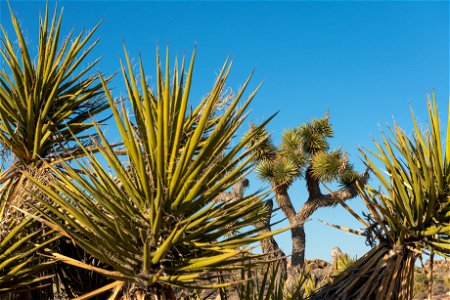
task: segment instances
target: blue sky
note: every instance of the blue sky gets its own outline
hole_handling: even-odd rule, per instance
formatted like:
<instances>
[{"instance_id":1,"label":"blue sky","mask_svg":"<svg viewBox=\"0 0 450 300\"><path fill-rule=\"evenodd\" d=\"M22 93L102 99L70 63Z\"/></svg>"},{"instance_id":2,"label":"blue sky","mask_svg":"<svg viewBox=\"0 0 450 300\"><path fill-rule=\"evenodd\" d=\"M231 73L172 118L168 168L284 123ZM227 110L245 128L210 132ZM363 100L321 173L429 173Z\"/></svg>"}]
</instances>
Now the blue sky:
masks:
<instances>
[{"instance_id":1,"label":"blue sky","mask_svg":"<svg viewBox=\"0 0 450 300\"><path fill-rule=\"evenodd\" d=\"M233 68L228 85L236 91L254 68L255 72L250 89L264 82L253 103L250 119L259 123L278 110L278 115L268 127L277 143L284 128L295 127L314 117L321 117L328 111L337 136L332 141L332 147L345 147L357 168L363 171L358 152L358 146L372 148L371 135L379 138L379 125L392 124L393 117L406 130L411 128L409 106L413 106L420 123L426 124L426 93L435 90L444 119L449 97L449 2L418 1L366 2L331 1L323 2L205 2L97 1L59 1L58 6L64 8L63 35L74 27L76 32L84 28L89 29L102 19L102 24L95 36L102 39L91 57L104 56L97 68L108 74L119 70L119 58L123 57L122 43L125 43L132 57L142 56L151 81L154 73L155 49L156 43L162 48L169 44L172 55L190 53L196 44L197 52L192 101L196 102L208 91L227 55L233 59ZM331 247L339 246L344 252L360 256L366 251L364 240L328 227L313 220L306 224L307 244L307 257L329 260ZM38 15L45 7L45 1L10 1L31 43L37 46ZM342 208L330 208L317 211L312 217L347 226L359 227ZM300 180L289 191L298 209L306 198L304 183ZM0 0L0 22L10 32L9 14L6 1ZM290 253L290 234L286 233L276 237L286 253ZM117 96L124 92L119 75L112 83ZM250 175L252 188L268 187ZM349 203L359 212L364 206L356 199ZM282 218L281 211L275 218ZM52 8L56 2L50 2Z\"/></svg>"}]
</instances>

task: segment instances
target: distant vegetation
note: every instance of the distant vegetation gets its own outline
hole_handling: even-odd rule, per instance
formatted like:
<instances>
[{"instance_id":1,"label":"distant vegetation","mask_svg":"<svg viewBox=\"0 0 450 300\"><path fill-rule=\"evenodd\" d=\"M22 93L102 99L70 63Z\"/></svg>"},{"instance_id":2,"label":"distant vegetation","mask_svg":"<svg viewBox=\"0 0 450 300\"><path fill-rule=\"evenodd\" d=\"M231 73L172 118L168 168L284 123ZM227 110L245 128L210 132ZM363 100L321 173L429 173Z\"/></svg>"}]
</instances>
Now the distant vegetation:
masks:
<instances>
[{"instance_id":1,"label":"distant vegetation","mask_svg":"<svg viewBox=\"0 0 450 300\"><path fill-rule=\"evenodd\" d=\"M92 41L96 29L76 35L61 32L62 19L56 10L52 17L47 10L40 21L38 51L33 53L13 12L11 16L14 32L3 31L0 53L5 63L0 75L0 299L284 299L412 299L414 295L431 297L433 290L447 289L450 280L438 269L434 272L416 268L416 262L424 254L450 256L450 161L449 128L442 130L435 95L428 99L429 127L421 128L413 117L413 133L408 134L396 125L375 144L377 151L360 150L368 169L356 172L343 150L330 150L328 140L334 133L328 115L284 132L280 145L274 146L266 128L272 117L258 125L252 125L245 135L238 137L237 133L248 119L247 110L257 91L246 93L250 77L236 94L227 93L226 83L231 67L227 60L212 86L197 106L191 106L190 95L195 56L171 63L168 48L163 61L158 51L155 81L150 83L142 59L134 66L126 49L121 67L127 97L120 101L109 86L111 76L93 71L98 60L88 61L89 54L98 41ZM304 260L305 242L304 222L320 207L341 205L361 223L363 230L352 230L332 225L365 237L372 249L362 257L353 259L346 254L336 252L331 263ZM271 216L276 207L269 197L269 190L246 194L249 183L245 176L253 170L270 184L278 206L290 222L289 228L273 232ZM294 211L288 188L298 178L305 180L309 191L299 212ZM293 243L292 256L287 258L276 242L276 233L290 229ZM104 134L103 127L109 114L121 143L112 143ZM359 215L344 202L359 195L370 213ZM381 183L381 188L368 185L370 175ZM329 182L339 183L342 188L332 191L326 186ZM253 251L256 242L261 244L262 254Z\"/></svg>"},{"instance_id":2,"label":"distant vegetation","mask_svg":"<svg viewBox=\"0 0 450 300\"><path fill-rule=\"evenodd\" d=\"M433 286L432 293L433 299L444 299L448 298L450 290L450 265L449 261L438 260L433 262ZM431 265L428 260L423 267L416 267L415 271L414 282L414 299L427 299L428 295Z\"/></svg>"}]
</instances>

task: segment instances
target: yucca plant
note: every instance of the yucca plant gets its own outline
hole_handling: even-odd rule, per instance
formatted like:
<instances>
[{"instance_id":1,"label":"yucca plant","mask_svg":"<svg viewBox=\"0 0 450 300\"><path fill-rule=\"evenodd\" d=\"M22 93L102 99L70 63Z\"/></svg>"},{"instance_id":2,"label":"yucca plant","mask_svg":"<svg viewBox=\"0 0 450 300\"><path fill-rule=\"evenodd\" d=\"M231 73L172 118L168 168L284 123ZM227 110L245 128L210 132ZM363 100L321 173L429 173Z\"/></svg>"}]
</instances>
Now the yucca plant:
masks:
<instances>
[{"instance_id":1,"label":"yucca plant","mask_svg":"<svg viewBox=\"0 0 450 300\"><path fill-rule=\"evenodd\" d=\"M291 226L292 246L292 256L288 283L292 285L304 268L305 242L305 234L303 225L314 212L321 207L334 206L358 195L357 182L363 184L367 179L367 173L359 174L355 171L346 154L339 149L330 152L328 139L335 135L327 114L326 116L301 125L297 128L288 129L283 132L281 144L277 147L273 144L269 135L265 129L252 129L258 132L252 141L256 163L256 171L261 179L270 183L279 207L286 216ZM293 182L302 177L306 182L308 193L306 200L300 210L296 211L288 191ZM331 191L327 194L322 193L322 183L334 181L340 183L342 187L335 191Z\"/></svg>"},{"instance_id":2,"label":"yucca plant","mask_svg":"<svg viewBox=\"0 0 450 300\"><path fill-rule=\"evenodd\" d=\"M383 144L375 142L378 152L367 151L362 152L365 160L382 186L378 189L367 185L361 189L363 197L370 214L365 220L350 210L366 228L364 234L368 238L368 242L375 246L367 254L359 259L349 268L338 276L331 285L324 287L313 299L411 299L413 295L413 279L415 262L419 254L433 252L445 257L450 257L450 147L449 143L450 133L450 118L447 119L447 130L445 141L441 140L445 133L441 131L435 95L433 99L428 101L428 111L431 125L422 131L413 114L414 131L411 137L396 125L391 131L390 138L383 134ZM373 155L374 159L367 154Z\"/></svg>"},{"instance_id":3,"label":"yucca plant","mask_svg":"<svg viewBox=\"0 0 450 300\"><path fill-rule=\"evenodd\" d=\"M42 233L42 225L32 220L27 219L26 226L19 221L24 215L11 208L15 206L28 211L30 206L21 195L21 191L37 192L23 175L24 171L35 176L35 180L44 183L55 180L46 169L45 163L57 167L61 162L73 159L83 153L77 142L89 147L91 143L88 130L93 126L93 118L108 107L104 98L98 74L88 75L98 60L88 65L85 59L98 41L89 44L95 29L87 34L82 32L76 37L71 33L65 38L61 39L61 29L62 15L58 16L56 8L52 18L47 9L44 16L40 18L38 48L36 54L29 46L17 19L11 9L11 16L15 37L11 38L2 25L1 29L2 33L0 54L4 63L0 73L0 145L2 156L0 175L0 224L0 236L11 236L11 232L21 232L11 242L2 245L0 257L11 259L7 265L13 269L15 265L23 270L29 270L35 259L25 260L18 256L11 256L12 247L21 241L28 231L36 240L29 243L41 244L35 236ZM19 281L27 276L17 277L12 281L0 276L0 285L25 286ZM27 268L22 267L24 262L28 263ZM44 264L35 268L42 270ZM30 247L35 250L41 247ZM5 269L0 272L10 272Z\"/></svg>"},{"instance_id":4,"label":"yucca plant","mask_svg":"<svg viewBox=\"0 0 450 300\"><path fill-rule=\"evenodd\" d=\"M16 214L9 213L4 215L2 222L0 222L0 299L15 299L29 299L39 297L39 289L50 285L52 276L42 273L53 261L49 261L43 262L41 258L35 254L37 251L53 243L58 237L54 235L52 231L36 226L36 221L30 217L18 218ZM0 202L0 211L4 210L5 202Z\"/></svg>"},{"instance_id":5,"label":"yucca plant","mask_svg":"<svg viewBox=\"0 0 450 300\"><path fill-rule=\"evenodd\" d=\"M121 102L121 111L103 80L103 86L123 144L122 151L115 151L98 128L99 157L81 145L87 158L84 163L79 161L76 167L66 164L63 170L51 168L57 180L46 186L29 176L51 202L41 201L51 213L45 216L55 229L108 266L107 268L97 268L54 252L53 257L69 264L104 274L115 281L89 295L93 295L109 289L114 290L111 298L134 299L171 299L175 298L174 287L213 288L230 285L231 281L219 285L218 278L245 265L262 263L263 259L250 251L249 244L272 234L258 235L257 230L249 230L249 225L266 216L260 192L243 197L240 201L216 202L217 196L239 181L251 166L252 157L246 148L253 135L232 143L237 130L247 117L245 111L255 95L255 91L238 107L249 79L235 97L224 96L224 88L231 66L226 62L212 88L196 108L189 108L189 92L191 88L194 62L194 53L186 75L183 60L180 69L176 63L171 75L168 52L163 73L157 54L156 91L149 87L142 61L139 62L139 81L125 50L126 61L122 71L134 119L128 114L125 103ZM227 236L228 231L241 230L239 235Z\"/></svg>"},{"instance_id":6,"label":"yucca plant","mask_svg":"<svg viewBox=\"0 0 450 300\"><path fill-rule=\"evenodd\" d=\"M286 278L280 275L280 272L284 272L282 261L278 260L271 263L266 266L255 268L248 268L247 270L243 270L240 275L241 282L236 286L236 292L238 299L245 300L297 300L308 299L314 292L316 288L316 283L313 276L308 267L307 267L297 276L293 285L294 287L288 292L284 290Z\"/></svg>"},{"instance_id":7,"label":"yucca plant","mask_svg":"<svg viewBox=\"0 0 450 300\"><path fill-rule=\"evenodd\" d=\"M0 71L0 135L2 147L14 155L14 163L1 178L2 183L12 178L18 177L23 166L39 166L43 160L52 165L56 165L63 160L69 160L82 153L77 143L72 143L76 139L83 144L92 141L85 131L93 126L92 118L107 108L98 75L88 75L98 60L88 65L83 65L86 58L98 41L88 44L96 29L91 30L88 34L81 33L73 38L72 33L61 41L60 34L62 16L55 13L50 20L47 7L44 17L40 19L39 42L37 61L33 62L33 55L29 49L15 15L11 12L12 21L18 43L18 49L2 26L3 37L0 52L8 69Z\"/></svg>"},{"instance_id":8,"label":"yucca plant","mask_svg":"<svg viewBox=\"0 0 450 300\"><path fill-rule=\"evenodd\" d=\"M236 292L240 300L256 300L283 299L283 277L279 276L278 275L280 264L279 262L275 262L261 268L251 268L241 271L240 278L243 282L236 286Z\"/></svg>"},{"instance_id":9,"label":"yucca plant","mask_svg":"<svg viewBox=\"0 0 450 300\"><path fill-rule=\"evenodd\" d=\"M350 267L356 260L356 258L352 258L346 253L341 253L336 257L335 261L333 261L334 270L333 275L336 276L338 275Z\"/></svg>"}]
</instances>

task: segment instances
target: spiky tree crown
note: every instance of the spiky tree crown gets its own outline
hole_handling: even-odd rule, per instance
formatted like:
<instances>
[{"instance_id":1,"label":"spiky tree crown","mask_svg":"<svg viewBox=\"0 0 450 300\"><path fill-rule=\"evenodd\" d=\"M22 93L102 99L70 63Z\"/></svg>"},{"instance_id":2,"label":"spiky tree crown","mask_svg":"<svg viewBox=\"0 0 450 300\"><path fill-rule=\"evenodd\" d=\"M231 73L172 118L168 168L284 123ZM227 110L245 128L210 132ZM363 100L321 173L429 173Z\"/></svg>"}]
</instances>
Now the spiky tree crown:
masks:
<instances>
[{"instance_id":1,"label":"spiky tree crown","mask_svg":"<svg viewBox=\"0 0 450 300\"><path fill-rule=\"evenodd\" d=\"M255 138L252 145L259 145L255 149L255 154L257 166L256 170L260 179L274 184L279 187L287 187L291 185L294 180L301 177L305 174L305 170L310 166L313 176L318 180L327 182L338 180L343 185L348 185L354 182L360 176L353 170L353 166L348 162L348 158L346 153L340 149L329 152L329 144L328 139L334 136L332 125L329 122L329 117L327 113L323 118L313 119L311 122L302 124L298 128L288 129L283 132L282 139L279 147L275 147L271 140L270 134L264 129L260 129ZM256 127L252 127L251 131L255 130Z\"/></svg>"}]
</instances>

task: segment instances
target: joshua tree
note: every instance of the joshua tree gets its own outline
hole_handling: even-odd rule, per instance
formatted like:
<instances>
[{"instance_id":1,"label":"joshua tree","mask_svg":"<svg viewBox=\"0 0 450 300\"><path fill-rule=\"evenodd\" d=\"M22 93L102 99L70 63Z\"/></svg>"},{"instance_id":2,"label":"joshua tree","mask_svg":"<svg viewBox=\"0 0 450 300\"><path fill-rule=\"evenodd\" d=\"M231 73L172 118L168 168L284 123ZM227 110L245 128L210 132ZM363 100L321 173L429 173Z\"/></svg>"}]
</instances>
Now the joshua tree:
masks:
<instances>
[{"instance_id":1,"label":"joshua tree","mask_svg":"<svg viewBox=\"0 0 450 300\"><path fill-rule=\"evenodd\" d=\"M314 296L314 299L413 299L414 268L417 257L423 253L435 253L445 257L450 257L450 176L450 115L447 121L447 133L442 132L440 127L436 102L433 95L433 101L428 101L430 125L425 131L420 129L414 117L414 132L410 137L396 125L391 131L391 137L383 136L382 144L375 142L377 152L366 151L376 157L375 161L363 152L364 157L371 170L382 185L379 189L368 186L361 186L363 198L370 213L365 219L350 211L367 229L359 234L366 235L368 243L374 248L338 276L330 285L326 286ZM377 159L383 166L376 164ZM441 137L445 137L444 143Z\"/></svg>"},{"instance_id":2,"label":"joshua tree","mask_svg":"<svg viewBox=\"0 0 450 300\"><path fill-rule=\"evenodd\" d=\"M38 48L37 55L30 50L15 15L11 12L12 21L15 37L11 39L3 27L0 52L4 62L4 69L0 70L0 147L2 155L0 174L0 293L16 291L20 289L31 290L31 287L44 284L35 273L42 271L48 264L36 265L37 261L43 261L34 253L55 239L48 229L13 209L13 205L28 211L31 205L21 197L21 191L34 189L22 172L32 173L39 182L47 182L53 179L45 164L57 167L61 162L70 160L83 154L75 139L89 148L90 138L87 131L94 126L91 119L108 107L102 91L98 75L88 76L97 61L83 67L85 59L97 42L89 43L96 29L87 34L82 33L74 37L70 34L63 40L60 36L61 18L55 13L52 19L47 10L44 17L40 19ZM41 279L49 279L44 274ZM29 296L21 295L21 299Z\"/></svg>"},{"instance_id":3,"label":"joshua tree","mask_svg":"<svg viewBox=\"0 0 450 300\"><path fill-rule=\"evenodd\" d=\"M256 169L258 174L261 179L270 183L278 205L286 216L291 226L292 244L292 255L289 275L293 278L300 273L304 264L305 242L305 233L303 225L318 208L328 206L334 206L358 195L357 183L364 184L368 177L366 173L360 175L354 171L352 166L348 161L347 156L341 149L330 151L328 141L333 135L333 130L327 115L320 119L314 119L309 123L303 124L297 128L285 130L282 136L281 144L277 147L272 144L269 134L264 129L252 128L258 133L253 141L255 151ZM296 211L291 200L288 189L297 178L303 178L306 182L308 193L305 198L306 200L300 210ZM321 182L331 182L338 181L343 187L328 194L322 193Z\"/></svg>"},{"instance_id":4,"label":"joshua tree","mask_svg":"<svg viewBox=\"0 0 450 300\"><path fill-rule=\"evenodd\" d=\"M122 151L115 151L98 128L98 156L81 145L86 155L86 163L66 164L62 170L49 166L57 179L46 186L29 177L51 201L40 201L50 212L43 217L57 230L107 266L97 268L83 262L54 252L53 257L72 265L94 271L111 278L113 282L92 294L112 289L112 298L133 299L174 299L174 287L217 287L217 277L247 266L248 262L258 264L266 261L258 255L251 253L248 245L273 233L258 235L257 231L248 229L250 224L268 216L260 193L248 195L238 201L216 202L217 197L241 179L251 166L252 150L245 150L254 134L245 137L234 145L229 144L246 117L245 111L253 97L253 92L239 109L238 105L248 81L235 97L223 98L224 86L230 70L230 65L226 62L213 87L197 107L189 109L189 99L193 70L194 54L186 75L183 63L169 74L169 53L162 72L158 54L156 92L152 91L147 83L142 61L139 65L139 82L136 77L127 54L123 75L134 117L132 121L122 101L122 113L104 81L102 83L123 143ZM238 235L227 236L227 232L241 230Z\"/></svg>"}]
</instances>

